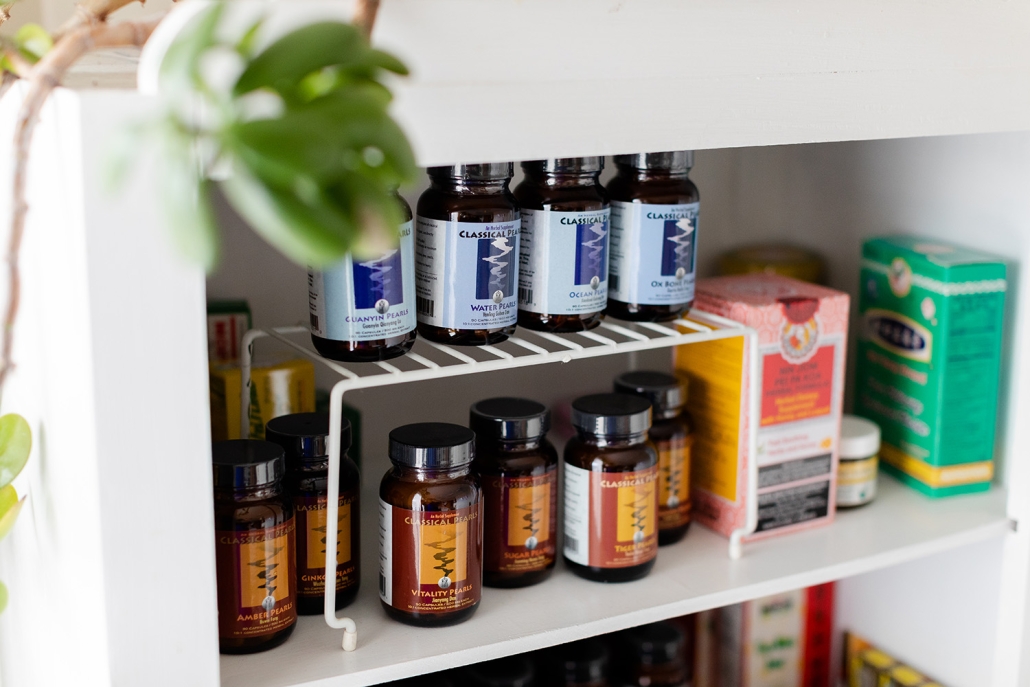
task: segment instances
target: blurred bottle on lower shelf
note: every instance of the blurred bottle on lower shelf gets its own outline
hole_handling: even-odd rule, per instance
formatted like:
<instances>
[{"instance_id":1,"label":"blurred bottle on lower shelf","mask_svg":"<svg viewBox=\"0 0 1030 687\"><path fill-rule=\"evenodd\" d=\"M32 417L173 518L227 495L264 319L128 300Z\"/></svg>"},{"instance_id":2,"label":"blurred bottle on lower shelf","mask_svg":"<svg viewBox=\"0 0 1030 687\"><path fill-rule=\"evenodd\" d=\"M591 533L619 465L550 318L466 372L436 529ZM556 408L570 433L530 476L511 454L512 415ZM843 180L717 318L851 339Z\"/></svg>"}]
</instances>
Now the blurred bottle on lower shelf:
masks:
<instances>
[{"instance_id":1,"label":"blurred bottle on lower shelf","mask_svg":"<svg viewBox=\"0 0 1030 687\"><path fill-rule=\"evenodd\" d=\"M460 671L458 682L465 687L534 687L535 671L533 663L527 655L516 655L482 663L471 665Z\"/></svg>"},{"instance_id":2,"label":"blurred bottle on lower shelf","mask_svg":"<svg viewBox=\"0 0 1030 687\"><path fill-rule=\"evenodd\" d=\"M685 659L686 635L676 622L662 621L626 630L615 637L614 644L617 649L617 661L620 683L629 687L690 687L690 670Z\"/></svg>"}]
</instances>

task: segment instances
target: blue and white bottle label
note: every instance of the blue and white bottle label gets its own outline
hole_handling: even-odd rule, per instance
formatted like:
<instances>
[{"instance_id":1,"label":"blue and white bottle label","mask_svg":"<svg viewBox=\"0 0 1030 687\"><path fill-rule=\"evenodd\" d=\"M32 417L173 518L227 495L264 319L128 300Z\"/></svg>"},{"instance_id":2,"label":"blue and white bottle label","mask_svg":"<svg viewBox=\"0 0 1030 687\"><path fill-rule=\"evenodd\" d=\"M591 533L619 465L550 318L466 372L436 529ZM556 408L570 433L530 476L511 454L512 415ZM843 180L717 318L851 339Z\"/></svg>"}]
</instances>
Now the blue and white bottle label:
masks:
<instances>
[{"instance_id":1,"label":"blue and white bottle label","mask_svg":"<svg viewBox=\"0 0 1030 687\"><path fill-rule=\"evenodd\" d=\"M337 341L370 341L405 335L416 327L413 223L409 220L399 228L399 246L377 259L355 260L350 255L323 271L309 270L309 305L311 330L316 336Z\"/></svg>"},{"instance_id":2,"label":"blue and white bottle label","mask_svg":"<svg viewBox=\"0 0 1030 687\"><path fill-rule=\"evenodd\" d=\"M417 318L420 323L450 329L493 329L507 327L517 322L517 291L520 221L473 223L429 219L419 216L417 220L416 253L417 261L416 288Z\"/></svg>"},{"instance_id":3,"label":"blue and white bottle label","mask_svg":"<svg viewBox=\"0 0 1030 687\"><path fill-rule=\"evenodd\" d=\"M609 269L609 298L626 303L649 305L674 305L686 303L694 299L696 265L696 249L699 203L666 205L613 201L611 205L611 255Z\"/></svg>"},{"instance_id":4,"label":"blue and white bottle label","mask_svg":"<svg viewBox=\"0 0 1030 687\"><path fill-rule=\"evenodd\" d=\"M610 209L582 212L562 212L546 210L522 210L522 232L520 238L519 285L519 308L528 312L557 315L572 315L602 311L607 304Z\"/></svg>"}]
</instances>

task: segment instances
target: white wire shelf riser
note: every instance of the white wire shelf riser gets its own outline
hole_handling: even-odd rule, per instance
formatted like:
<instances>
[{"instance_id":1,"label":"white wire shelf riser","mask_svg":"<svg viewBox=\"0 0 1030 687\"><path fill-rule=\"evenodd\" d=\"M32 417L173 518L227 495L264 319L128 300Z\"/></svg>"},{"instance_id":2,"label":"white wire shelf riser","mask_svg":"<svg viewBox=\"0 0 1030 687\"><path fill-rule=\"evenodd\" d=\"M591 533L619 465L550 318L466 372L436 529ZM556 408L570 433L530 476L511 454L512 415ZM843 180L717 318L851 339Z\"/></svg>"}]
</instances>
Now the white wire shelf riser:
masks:
<instances>
[{"instance_id":1,"label":"white wire shelf riser","mask_svg":"<svg viewBox=\"0 0 1030 687\"><path fill-rule=\"evenodd\" d=\"M745 337L744 373L750 381L746 398L742 394L741 410L753 418L758 417L758 337L756 331L737 322L713 314L691 311L689 315L665 324L603 322L596 330L559 335L522 329L502 344L463 349L418 339L445 359L440 363L420 353L410 352L392 362L385 361L347 365L323 358L314 349L292 340L290 336L309 334L308 327L296 326L249 330L243 337L241 361L241 438L249 435L251 373L254 343L260 338L271 338L333 371L342 378L331 388L327 514L327 541L337 538L342 409L344 393L354 390L539 365L685 345L735 337ZM734 531L729 538L729 556L734 559L741 557L743 539L757 528L757 424L750 421L747 425L747 512L744 526ZM326 585L324 616L329 627L345 630L344 649L352 650L356 640L354 620L337 617L335 609L335 585ZM327 553L325 579L335 579L337 560ZM492 357L477 359L472 351L480 351ZM397 366L414 364L411 370Z\"/></svg>"}]
</instances>

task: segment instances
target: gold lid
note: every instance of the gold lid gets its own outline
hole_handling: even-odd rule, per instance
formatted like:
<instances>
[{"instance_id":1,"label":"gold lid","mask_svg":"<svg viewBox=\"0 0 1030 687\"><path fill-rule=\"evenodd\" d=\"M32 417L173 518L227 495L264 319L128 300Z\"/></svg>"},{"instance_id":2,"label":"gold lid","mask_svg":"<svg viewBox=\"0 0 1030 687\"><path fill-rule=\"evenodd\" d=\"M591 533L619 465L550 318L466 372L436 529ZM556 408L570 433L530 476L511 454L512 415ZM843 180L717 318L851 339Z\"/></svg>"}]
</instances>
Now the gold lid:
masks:
<instances>
[{"instance_id":1,"label":"gold lid","mask_svg":"<svg viewBox=\"0 0 1030 687\"><path fill-rule=\"evenodd\" d=\"M896 685L898 687L917 687L923 684L924 676L908 666L901 665L896 667L891 670L890 675L892 687Z\"/></svg>"},{"instance_id":2,"label":"gold lid","mask_svg":"<svg viewBox=\"0 0 1030 687\"><path fill-rule=\"evenodd\" d=\"M897 661L893 658L885 653L875 649L868 649L862 652L861 657L863 663L878 670L886 670L896 665Z\"/></svg>"},{"instance_id":3,"label":"gold lid","mask_svg":"<svg viewBox=\"0 0 1030 687\"><path fill-rule=\"evenodd\" d=\"M826 267L825 262L819 255L806 249L785 244L765 244L740 248L723 254L720 259L720 274L727 275L758 273L776 274L814 283L822 283L825 276Z\"/></svg>"}]
</instances>

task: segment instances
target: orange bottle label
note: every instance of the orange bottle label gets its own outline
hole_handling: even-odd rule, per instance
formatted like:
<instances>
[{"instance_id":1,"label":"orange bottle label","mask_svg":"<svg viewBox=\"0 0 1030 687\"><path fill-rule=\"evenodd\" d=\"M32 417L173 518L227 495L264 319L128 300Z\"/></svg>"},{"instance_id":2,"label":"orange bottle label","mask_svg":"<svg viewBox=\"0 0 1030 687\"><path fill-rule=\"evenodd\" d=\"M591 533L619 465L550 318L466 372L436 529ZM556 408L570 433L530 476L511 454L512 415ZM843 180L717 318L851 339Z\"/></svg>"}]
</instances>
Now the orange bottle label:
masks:
<instances>
[{"instance_id":1,"label":"orange bottle label","mask_svg":"<svg viewBox=\"0 0 1030 687\"><path fill-rule=\"evenodd\" d=\"M216 564L220 583L218 596L220 636L224 638L245 638L272 634L292 625L296 620L296 611L294 579L295 567L295 520L291 517L288 521L273 528L258 530L220 531L216 532Z\"/></svg>"},{"instance_id":2,"label":"orange bottle label","mask_svg":"<svg viewBox=\"0 0 1030 687\"><path fill-rule=\"evenodd\" d=\"M658 496L660 529L675 528L689 523L691 511L690 488L690 465L693 436L675 438L668 440L655 442L659 456L659 492Z\"/></svg>"},{"instance_id":3,"label":"orange bottle label","mask_svg":"<svg viewBox=\"0 0 1030 687\"><path fill-rule=\"evenodd\" d=\"M482 562L482 501L471 507L447 511L414 511L395 507L380 501L380 596L385 603L408 613L445 613L463 609L478 603L481 596Z\"/></svg>"},{"instance_id":4,"label":"orange bottle label","mask_svg":"<svg viewBox=\"0 0 1030 687\"><path fill-rule=\"evenodd\" d=\"M297 595L307 598L324 595L327 530L327 501L324 497L297 497L295 501L299 530L297 560ZM339 593L359 583L356 555L357 551L355 537L357 530L353 525L352 518L358 508L358 494L356 490L339 495L336 585Z\"/></svg>"},{"instance_id":5,"label":"orange bottle label","mask_svg":"<svg viewBox=\"0 0 1030 687\"><path fill-rule=\"evenodd\" d=\"M485 539L484 564L486 570L493 572L526 572L542 570L553 564L556 554L557 467L553 467L542 475L512 477L485 475L482 480L485 505L485 531L490 534Z\"/></svg>"},{"instance_id":6,"label":"orange bottle label","mask_svg":"<svg viewBox=\"0 0 1030 687\"><path fill-rule=\"evenodd\" d=\"M565 533L564 555L571 561L592 567L615 568L639 565L651 560L657 556L658 466L631 472L604 472L587 470L565 463Z\"/></svg>"}]
</instances>

